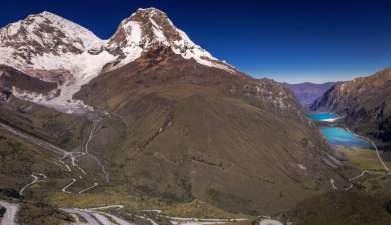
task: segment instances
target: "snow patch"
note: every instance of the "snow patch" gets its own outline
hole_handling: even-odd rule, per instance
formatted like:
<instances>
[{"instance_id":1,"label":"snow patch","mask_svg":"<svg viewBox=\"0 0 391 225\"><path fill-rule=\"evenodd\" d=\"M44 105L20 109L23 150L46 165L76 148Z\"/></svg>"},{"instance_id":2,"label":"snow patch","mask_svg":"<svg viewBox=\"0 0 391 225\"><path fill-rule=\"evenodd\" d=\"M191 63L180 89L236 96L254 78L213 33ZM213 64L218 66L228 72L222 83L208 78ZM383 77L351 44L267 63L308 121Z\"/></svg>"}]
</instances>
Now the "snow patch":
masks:
<instances>
[{"instance_id":1,"label":"snow patch","mask_svg":"<svg viewBox=\"0 0 391 225\"><path fill-rule=\"evenodd\" d=\"M89 49L101 47L104 43L106 41L104 41L99 38L93 33L87 29L77 24L72 22L52 13L45 11L39 15L51 21L54 25L54 26L59 28L64 32L67 37L72 37L72 38L77 40L81 40L85 48Z\"/></svg>"},{"instance_id":2,"label":"snow patch","mask_svg":"<svg viewBox=\"0 0 391 225\"><path fill-rule=\"evenodd\" d=\"M213 57L210 53L194 43L191 40L187 35L187 34L173 25L174 27L178 32L181 38L179 40L175 41L173 47L172 45L172 50L177 54L179 54L186 59L190 59L191 58L195 59L198 63L211 67L214 67L225 70L229 72L235 72L232 66L228 66L228 65L221 62L217 59Z\"/></svg>"},{"instance_id":3,"label":"snow patch","mask_svg":"<svg viewBox=\"0 0 391 225\"><path fill-rule=\"evenodd\" d=\"M125 58L121 60L119 64L114 67L118 68L131 62L135 60L140 57L143 51L143 48L141 48L142 38L142 31L140 23L133 21L131 21L125 22L124 21L121 23L123 28L126 35L126 45L121 48L125 56ZM108 48L113 49L117 47L115 43L111 44Z\"/></svg>"},{"instance_id":4,"label":"snow patch","mask_svg":"<svg viewBox=\"0 0 391 225\"><path fill-rule=\"evenodd\" d=\"M99 75L104 65L108 62L114 60L114 57L105 51L97 55L91 55L85 52L79 55L66 55L61 57L61 59L51 56L44 56L35 58L34 65L45 65L43 69L51 70L60 68L71 72L74 76L75 80L70 81L73 83L66 83L59 87L61 91L59 96L48 101L45 104L51 105L55 108L61 111L66 110L67 113L79 113L86 110L90 111L93 108L86 105L80 100L73 99L73 95L79 91L82 86L86 84L94 78Z\"/></svg>"},{"instance_id":5,"label":"snow patch","mask_svg":"<svg viewBox=\"0 0 391 225\"><path fill-rule=\"evenodd\" d=\"M169 45L169 44L165 35L162 28L159 26L157 24L151 17L150 19L153 25L152 27L154 35L156 39L156 41L162 43L164 45L170 46Z\"/></svg>"},{"instance_id":6,"label":"snow patch","mask_svg":"<svg viewBox=\"0 0 391 225\"><path fill-rule=\"evenodd\" d=\"M304 165L300 164L297 164L298 167L303 170L307 170L307 169Z\"/></svg>"},{"instance_id":7,"label":"snow patch","mask_svg":"<svg viewBox=\"0 0 391 225\"><path fill-rule=\"evenodd\" d=\"M12 23L8 26L6 27L7 33L7 35L11 36L15 35L20 29L21 27L21 23L20 21L18 22Z\"/></svg>"}]
</instances>

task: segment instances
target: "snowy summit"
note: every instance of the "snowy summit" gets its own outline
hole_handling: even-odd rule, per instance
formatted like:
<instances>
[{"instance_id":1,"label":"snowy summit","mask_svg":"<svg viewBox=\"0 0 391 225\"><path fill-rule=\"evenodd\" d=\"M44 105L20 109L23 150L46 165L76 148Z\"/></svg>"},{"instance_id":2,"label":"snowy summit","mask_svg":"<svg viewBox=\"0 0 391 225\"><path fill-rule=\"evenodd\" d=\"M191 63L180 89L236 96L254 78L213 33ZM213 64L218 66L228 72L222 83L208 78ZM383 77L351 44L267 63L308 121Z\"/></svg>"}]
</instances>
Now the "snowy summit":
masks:
<instances>
[{"instance_id":1,"label":"snowy summit","mask_svg":"<svg viewBox=\"0 0 391 225\"><path fill-rule=\"evenodd\" d=\"M23 20L10 24L0 30L0 63L17 69L28 75L44 81L57 83L58 88L47 95L29 92L15 88L13 92L16 97L54 108L65 113L82 113L93 109L89 106L85 105L82 101L73 99L73 95L79 91L81 87L103 72L119 68L139 58L143 53L160 46L165 46L171 48L173 52L180 55L186 59L192 58L201 64L226 70L231 72L236 71L233 67L215 58L208 52L190 40L188 36L174 25L164 12L154 8L139 9L128 18L124 19L120 24L115 33L109 40L102 40L89 30L77 24L49 12L44 12L29 16Z\"/></svg>"}]
</instances>

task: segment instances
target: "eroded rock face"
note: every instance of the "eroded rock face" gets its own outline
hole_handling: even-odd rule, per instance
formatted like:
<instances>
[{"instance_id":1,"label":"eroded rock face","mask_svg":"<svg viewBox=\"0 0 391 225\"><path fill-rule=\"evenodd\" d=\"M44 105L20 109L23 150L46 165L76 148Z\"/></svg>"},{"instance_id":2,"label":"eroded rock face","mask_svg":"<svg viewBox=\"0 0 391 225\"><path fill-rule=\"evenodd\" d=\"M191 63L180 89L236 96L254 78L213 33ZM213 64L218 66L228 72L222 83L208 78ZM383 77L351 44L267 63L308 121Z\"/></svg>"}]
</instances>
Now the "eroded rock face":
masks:
<instances>
[{"instance_id":1,"label":"eroded rock face","mask_svg":"<svg viewBox=\"0 0 391 225\"><path fill-rule=\"evenodd\" d=\"M329 110L337 113L346 116L346 122L356 130L364 134L374 137L383 142L387 146L391 141L391 69L385 69L370 76L357 78L351 81L344 82L336 85L329 90L311 106L312 110Z\"/></svg>"},{"instance_id":2,"label":"eroded rock face","mask_svg":"<svg viewBox=\"0 0 391 225\"><path fill-rule=\"evenodd\" d=\"M32 92L38 94L36 95L46 96L48 97L56 94L57 83L50 82L46 82L34 77L32 77L10 67L6 66L0 65L0 102L4 103L8 101L8 100L12 94L17 95L17 94L26 93L30 96Z\"/></svg>"},{"instance_id":3,"label":"eroded rock face","mask_svg":"<svg viewBox=\"0 0 391 225\"><path fill-rule=\"evenodd\" d=\"M0 84L4 90L5 89L11 91L14 87L19 89L37 93L46 94L53 90L53 89L57 88L57 82L46 82L41 80L37 78L32 77L21 72L17 70L7 66L0 65Z\"/></svg>"}]
</instances>

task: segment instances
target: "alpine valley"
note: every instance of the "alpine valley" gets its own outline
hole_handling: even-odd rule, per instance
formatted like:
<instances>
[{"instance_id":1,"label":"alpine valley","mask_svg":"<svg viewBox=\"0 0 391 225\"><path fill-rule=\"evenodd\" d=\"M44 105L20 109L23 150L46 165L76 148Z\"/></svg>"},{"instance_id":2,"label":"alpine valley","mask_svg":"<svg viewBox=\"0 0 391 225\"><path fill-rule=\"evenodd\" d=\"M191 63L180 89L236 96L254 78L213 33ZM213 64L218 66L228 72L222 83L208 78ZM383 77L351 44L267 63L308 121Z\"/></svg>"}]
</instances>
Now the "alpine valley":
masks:
<instances>
[{"instance_id":1,"label":"alpine valley","mask_svg":"<svg viewBox=\"0 0 391 225\"><path fill-rule=\"evenodd\" d=\"M378 141L381 149L389 150L391 146L391 110L390 106L391 90L391 69L387 68L372 75L367 77L360 77L353 80L344 82L334 86L327 91L311 105L312 110L329 110L345 116L346 123L353 129L363 135L372 137Z\"/></svg>"},{"instance_id":2,"label":"alpine valley","mask_svg":"<svg viewBox=\"0 0 391 225\"><path fill-rule=\"evenodd\" d=\"M335 211L326 207L332 203L341 208L334 221L326 220L327 224L352 224L340 222L349 208L364 205L377 213L365 213L360 221L379 219L377 225L389 220L390 216L383 208L383 199L363 192L361 184L350 179L362 171L345 161L328 146L316 123L307 118L306 112L286 86L270 79L257 79L214 57L207 51L195 43L169 19L165 13L155 8L138 9L122 21L110 39L102 40L89 30L50 12L31 15L26 18L3 27L0 32L0 204L5 211L1 224L51 225L62 224L116 224L120 225L223 224L319 224L303 219L314 217L314 209L322 215ZM385 141L389 140L389 107L386 103L373 105L369 97L381 98L364 86L351 93L363 94L369 100L365 111L345 93L359 84L362 79L335 85L311 107L316 108L325 106L352 116L352 121L369 121L368 114L376 114L377 126L383 128L375 133L369 125L363 128ZM334 101L342 97L356 106L350 112ZM373 79L373 85L389 91L383 79ZM389 71L384 71L378 75L388 77Z\"/></svg>"}]
</instances>

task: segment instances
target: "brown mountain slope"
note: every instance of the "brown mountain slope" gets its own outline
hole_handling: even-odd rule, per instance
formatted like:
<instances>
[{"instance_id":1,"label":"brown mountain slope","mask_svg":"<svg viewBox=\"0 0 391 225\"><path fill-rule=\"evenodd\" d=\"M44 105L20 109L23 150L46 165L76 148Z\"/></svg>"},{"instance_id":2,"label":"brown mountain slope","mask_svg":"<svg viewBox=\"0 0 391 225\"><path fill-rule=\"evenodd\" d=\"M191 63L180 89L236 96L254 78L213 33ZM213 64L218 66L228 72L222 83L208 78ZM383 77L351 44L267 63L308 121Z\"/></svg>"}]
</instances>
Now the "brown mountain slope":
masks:
<instances>
[{"instance_id":1,"label":"brown mountain slope","mask_svg":"<svg viewBox=\"0 0 391 225\"><path fill-rule=\"evenodd\" d=\"M368 77L362 77L336 85L329 90L311 106L313 110L329 110L345 116L347 124L355 130L360 133L374 137L384 143L380 146L385 149L389 148L391 141L391 69L386 69Z\"/></svg>"},{"instance_id":2,"label":"brown mountain slope","mask_svg":"<svg viewBox=\"0 0 391 225\"><path fill-rule=\"evenodd\" d=\"M126 182L129 187L154 196L159 196L168 200L186 201L195 198L207 201L226 209L245 212L269 213L292 207L300 200L330 188L330 179L336 180L339 186L344 183L334 171L323 164L326 146L322 142L319 132L308 124L292 94L280 84L267 79L257 80L237 72L232 73L220 69L204 66L175 54L169 48L157 48L122 68L101 75L82 88L77 97L98 108L110 111L125 122L128 128L126 137L119 148L105 149L96 153L101 157L111 161L113 175L118 182ZM105 135L98 133L91 146L104 145Z\"/></svg>"}]
</instances>

